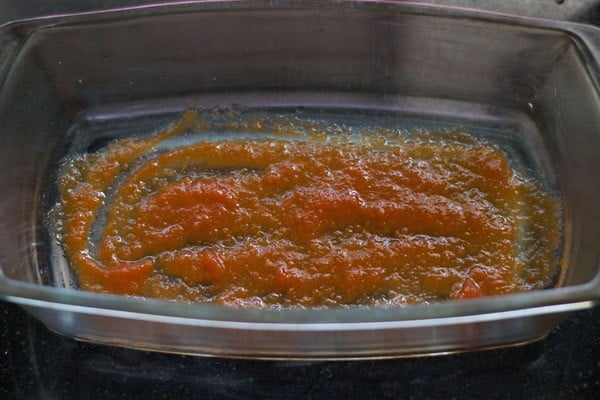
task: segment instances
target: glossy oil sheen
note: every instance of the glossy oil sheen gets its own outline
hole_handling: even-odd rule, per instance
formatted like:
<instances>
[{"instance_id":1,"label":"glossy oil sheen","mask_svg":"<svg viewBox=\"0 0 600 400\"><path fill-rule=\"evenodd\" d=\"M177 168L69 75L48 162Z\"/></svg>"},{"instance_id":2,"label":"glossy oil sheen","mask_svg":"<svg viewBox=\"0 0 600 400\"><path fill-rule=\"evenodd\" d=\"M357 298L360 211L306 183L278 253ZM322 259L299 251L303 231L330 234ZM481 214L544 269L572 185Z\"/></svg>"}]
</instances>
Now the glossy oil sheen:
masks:
<instances>
[{"instance_id":1,"label":"glossy oil sheen","mask_svg":"<svg viewBox=\"0 0 600 400\"><path fill-rule=\"evenodd\" d=\"M558 260L561 225L558 200L532 180L526 180L498 149L461 131L430 131L408 132L379 127L351 127L317 120L225 110L220 112L187 113L177 125L146 138L115 141L99 151L66 159L58 179L61 197L53 212L60 242L83 290L248 307L311 307L361 305L388 306L495 295L546 288L551 284ZM94 230L100 233L94 244L91 237ZM106 221L98 222L102 206Z\"/></svg>"}]
</instances>

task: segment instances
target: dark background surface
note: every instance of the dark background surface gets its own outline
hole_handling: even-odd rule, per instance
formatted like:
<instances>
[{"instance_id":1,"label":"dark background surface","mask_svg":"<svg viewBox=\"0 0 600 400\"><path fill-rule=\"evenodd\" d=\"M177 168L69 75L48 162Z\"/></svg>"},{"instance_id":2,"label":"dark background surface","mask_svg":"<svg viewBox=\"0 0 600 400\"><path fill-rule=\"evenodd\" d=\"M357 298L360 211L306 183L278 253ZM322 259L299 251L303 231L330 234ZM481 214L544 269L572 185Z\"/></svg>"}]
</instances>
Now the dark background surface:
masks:
<instances>
[{"instance_id":1,"label":"dark background surface","mask_svg":"<svg viewBox=\"0 0 600 400\"><path fill-rule=\"evenodd\" d=\"M577 313L558 327L544 340L524 346L453 355L405 359L367 361L313 362L257 361L194 357L122 349L79 342L51 332L14 304L0 302L0 399L179 399L198 398L220 399L389 398L428 399L600 399L600 308Z\"/></svg>"}]
</instances>

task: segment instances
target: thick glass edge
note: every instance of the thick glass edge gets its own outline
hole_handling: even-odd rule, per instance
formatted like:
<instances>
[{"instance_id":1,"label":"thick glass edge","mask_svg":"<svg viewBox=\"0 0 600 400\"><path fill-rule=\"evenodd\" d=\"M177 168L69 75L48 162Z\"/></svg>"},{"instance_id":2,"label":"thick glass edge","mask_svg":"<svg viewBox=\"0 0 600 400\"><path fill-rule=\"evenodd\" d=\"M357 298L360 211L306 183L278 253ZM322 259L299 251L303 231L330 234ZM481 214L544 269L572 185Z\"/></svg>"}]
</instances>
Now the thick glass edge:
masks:
<instances>
[{"instance_id":1,"label":"thick glass edge","mask_svg":"<svg viewBox=\"0 0 600 400\"><path fill-rule=\"evenodd\" d=\"M206 11L227 10L236 11L245 10L312 9L340 8L349 10L363 8L381 9L406 13L454 18L466 18L527 27L566 30L570 27L580 26L600 30L600 29L581 23L478 9L474 7L428 3L424 1L390 0L235 0L188 0L154 1L114 1L106 3L109 7L102 8L103 2L93 3L83 7L81 2L67 0L56 6L51 14L16 17L3 21L0 17L0 29L26 22L36 22L45 27L58 26L71 23L88 22L106 17L115 18L115 16L122 17L149 16L156 14L196 11ZM92 4L96 4L100 8L94 8Z\"/></svg>"},{"instance_id":2,"label":"thick glass edge","mask_svg":"<svg viewBox=\"0 0 600 400\"><path fill-rule=\"evenodd\" d=\"M505 318L535 314L553 314L590 308L600 303L600 274L591 281L581 285L530 292L459 301L412 305L395 308L383 308L367 307L324 309L240 309L208 304L194 304L171 302L160 300L94 293L56 287L50 287L16 281L0 276L0 298L20 305L32 305L37 307L112 316L125 315L139 319L153 319L157 317L164 322L166 318L178 318L248 324L256 323L293 324L312 324L335 323L353 324L390 323L431 320L465 318L473 320L487 314L506 314L495 318Z\"/></svg>"},{"instance_id":3,"label":"thick glass edge","mask_svg":"<svg viewBox=\"0 0 600 400\"><path fill-rule=\"evenodd\" d=\"M376 321L358 321L288 322L221 320L202 318L194 318L166 315L149 314L136 312L115 310L66 304L50 303L44 301L28 299L14 299L10 295L7 299L15 301L22 306L40 308L51 308L61 312L69 312L78 314L118 318L166 324L181 325L223 329L262 330L295 331L301 330L310 331L357 331L387 329L404 329L462 325L520 318L528 318L536 316L568 313L590 308L595 304L591 301L582 301L512 310L488 312L472 315L459 315L420 319L403 319Z\"/></svg>"}]
</instances>

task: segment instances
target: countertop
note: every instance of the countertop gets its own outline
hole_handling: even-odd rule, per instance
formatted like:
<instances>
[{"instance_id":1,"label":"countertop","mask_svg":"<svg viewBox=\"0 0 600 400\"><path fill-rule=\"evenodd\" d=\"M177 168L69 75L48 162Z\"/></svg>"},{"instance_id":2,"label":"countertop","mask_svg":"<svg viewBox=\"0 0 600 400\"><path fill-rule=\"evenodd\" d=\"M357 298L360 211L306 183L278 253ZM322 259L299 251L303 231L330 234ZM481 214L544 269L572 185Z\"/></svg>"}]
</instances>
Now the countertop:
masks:
<instances>
[{"instance_id":1,"label":"countertop","mask_svg":"<svg viewBox=\"0 0 600 400\"><path fill-rule=\"evenodd\" d=\"M524 346L452 355L416 358L366 361L316 362L257 361L198 357L156 353L116 348L79 342L51 332L17 306L0 301L0 399L177 399L199 398L222 399L300 399L325 398L329 400L350 398L475 399L596 399L600 398L600 307L575 314L556 328L546 339Z\"/></svg>"}]
</instances>

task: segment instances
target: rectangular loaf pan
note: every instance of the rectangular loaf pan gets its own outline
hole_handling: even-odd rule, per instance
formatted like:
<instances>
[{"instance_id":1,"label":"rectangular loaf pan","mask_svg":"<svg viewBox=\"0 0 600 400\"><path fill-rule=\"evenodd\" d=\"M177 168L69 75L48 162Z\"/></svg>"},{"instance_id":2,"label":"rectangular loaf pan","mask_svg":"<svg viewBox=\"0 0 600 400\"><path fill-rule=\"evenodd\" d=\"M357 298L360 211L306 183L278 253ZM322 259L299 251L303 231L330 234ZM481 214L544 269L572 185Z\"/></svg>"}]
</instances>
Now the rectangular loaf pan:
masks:
<instances>
[{"instance_id":1,"label":"rectangular loaf pan","mask_svg":"<svg viewBox=\"0 0 600 400\"><path fill-rule=\"evenodd\" d=\"M69 336L98 343L161 351L224 356L271 358L370 358L429 354L523 343L543 337L572 312L594 306L600 299L599 253L600 217L596 201L600 196L600 101L598 94L600 30L589 26L444 7L397 2L247 1L202 1L118 9L108 11L54 16L8 23L0 28L0 161L2 165L0 223L0 297L21 305L51 329ZM187 109L235 105L251 109L319 110L391 119L403 128L456 127L489 134L515 146L544 180L561 194L564 211L564 253L557 287L541 291L458 302L447 302L390 309L365 308L317 310L245 310L89 293L70 288L70 272L53 255L45 216L55 200L53 189L56 168L71 143L91 143L101 131L116 133L123 126L151 132Z\"/></svg>"}]
</instances>

